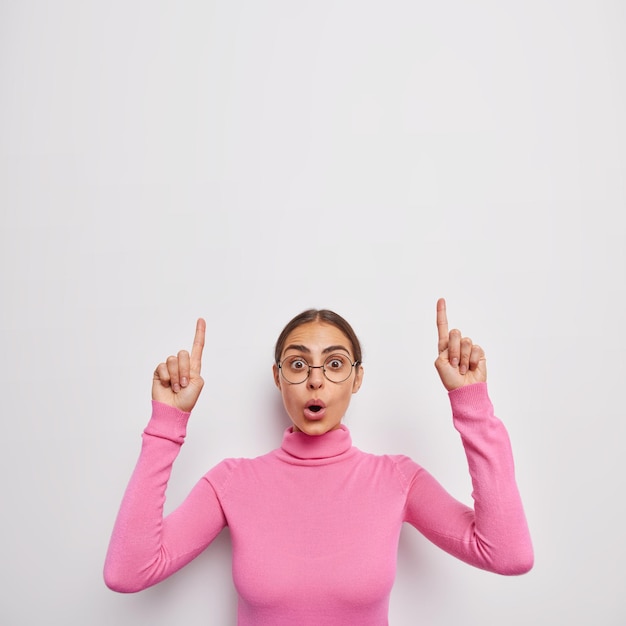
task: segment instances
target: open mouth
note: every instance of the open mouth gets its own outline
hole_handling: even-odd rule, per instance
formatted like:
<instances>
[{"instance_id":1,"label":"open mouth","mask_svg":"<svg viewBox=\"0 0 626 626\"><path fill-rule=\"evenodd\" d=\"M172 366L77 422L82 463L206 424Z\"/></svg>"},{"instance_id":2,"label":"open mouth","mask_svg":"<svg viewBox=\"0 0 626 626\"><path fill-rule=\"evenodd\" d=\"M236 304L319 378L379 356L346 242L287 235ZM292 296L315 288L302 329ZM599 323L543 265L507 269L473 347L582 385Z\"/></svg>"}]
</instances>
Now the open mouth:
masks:
<instances>
[{"instance_id":1,"label":"open mouth","mask_svg":"<svg viewBox=\"0 0 626 626\"><path fill-rule=\"evenodd\" d=\"M305 408L304 416L309 419L318 420L324 418L326 412L326 408L324 403L320 401L319 402L314 399L308 402Z\"/></svg>"}]
</instances>

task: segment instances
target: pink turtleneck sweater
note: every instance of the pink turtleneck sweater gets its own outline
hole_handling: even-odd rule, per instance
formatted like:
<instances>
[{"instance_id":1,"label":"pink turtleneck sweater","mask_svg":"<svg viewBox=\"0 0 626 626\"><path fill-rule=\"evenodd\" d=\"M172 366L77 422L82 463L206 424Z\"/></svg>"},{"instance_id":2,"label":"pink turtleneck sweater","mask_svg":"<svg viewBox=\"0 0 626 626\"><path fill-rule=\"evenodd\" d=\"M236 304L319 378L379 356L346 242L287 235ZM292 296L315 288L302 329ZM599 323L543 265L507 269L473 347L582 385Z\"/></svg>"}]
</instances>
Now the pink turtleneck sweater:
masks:
<instances>
[{"instance_id":1,"label":"pink turtleneck sweater","mask_svg":"<svg viewBox=\"0 0 626 626\"><path fill-rule=\"evenodd\" d=\"M501 574L523 574L533 566L533 550L515 479L512 454L505 427L494 415L484 382L450 392L454 424L461 436L473 482L473 509L452 498L429 473L404 455L370 455L353 446L346 426L316 437L286 429L280 448L254 459L225 459L202 477L179 508L163 519L166 487L174 461L183 443L189 414L153 402L153 414L144 433L141 454L121 504L108 551L104 570L106 585L119 592L136 592L164 580L201 553L226 525L230 529L233 557L233 576L238 595L238 625L243 626L386 626L389 600L394 579L399 535L403 521L411 524L442 549L471 565Z\"/></svg>"}]
</instances>

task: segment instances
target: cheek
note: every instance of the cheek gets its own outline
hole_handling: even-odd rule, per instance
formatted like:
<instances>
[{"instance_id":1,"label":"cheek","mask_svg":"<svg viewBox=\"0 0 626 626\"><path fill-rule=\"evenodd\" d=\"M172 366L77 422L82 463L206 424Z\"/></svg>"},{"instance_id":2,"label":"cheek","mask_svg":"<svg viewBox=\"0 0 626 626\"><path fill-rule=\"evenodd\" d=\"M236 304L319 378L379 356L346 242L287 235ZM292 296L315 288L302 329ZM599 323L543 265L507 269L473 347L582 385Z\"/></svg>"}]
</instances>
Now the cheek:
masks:
<instances>
[{"instance_id":1,"label":"cheek","mask_svg":"<svg viewBox=\"0 0 626 626\"><path fill-rule=\"evenodd\" d=\"M291 386L287 385L282 385L280 390L283 402L286 406L289 406L298 403L298 394L296 389Z\"/></svg>"}]
</instances>

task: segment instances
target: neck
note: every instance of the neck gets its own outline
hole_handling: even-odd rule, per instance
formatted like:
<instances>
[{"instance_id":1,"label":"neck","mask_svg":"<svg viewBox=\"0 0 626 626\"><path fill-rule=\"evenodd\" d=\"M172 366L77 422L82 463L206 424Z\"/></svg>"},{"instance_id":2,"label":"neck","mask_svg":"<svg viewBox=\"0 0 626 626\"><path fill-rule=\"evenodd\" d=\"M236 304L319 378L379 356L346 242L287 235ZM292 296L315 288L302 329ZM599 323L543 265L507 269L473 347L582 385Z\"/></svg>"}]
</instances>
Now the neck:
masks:
<instances>
[{"instance_id":1,"label":"neck","mask_svg":"<svg viewBox=\"0 0 626 626\"><path fill-rule=\"evenodd\" d=\"M342 459L352 451L352 442L349 430L341 423L338 427L320 435L309 435L291 426L284 431L280 452L284 459L290 462L318 462L323 463Z\"/></svg>"}]
</instances>

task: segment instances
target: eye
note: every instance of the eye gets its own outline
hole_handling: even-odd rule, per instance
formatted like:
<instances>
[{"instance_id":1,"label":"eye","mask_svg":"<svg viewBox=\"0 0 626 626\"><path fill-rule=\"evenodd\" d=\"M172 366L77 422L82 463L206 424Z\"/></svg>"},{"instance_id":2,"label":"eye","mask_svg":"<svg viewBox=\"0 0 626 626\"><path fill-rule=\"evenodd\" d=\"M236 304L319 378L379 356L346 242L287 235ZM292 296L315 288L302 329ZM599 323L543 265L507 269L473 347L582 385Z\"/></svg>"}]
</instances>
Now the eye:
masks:
<instances>
[{"instance_id":1,"label":"eye","mask_svg":"<svg viewBox=\"0 0 626 626\"><path fill-rule=\"evenodd\" d=\"M294 357L287 360L287 365L290 370L295 371L301 371L308 368L308 363L303 359L298 357Z\"/></svg>"},{"instance_id":2,"label":"eye","mask_svg":"<svg viewBox=\"0 0 626 626\"><path fill-rule=\"evenodd\" d=\"M341 355L335 355L328 358L325 363L325 368L332 371L340 371L348 365L348 359Z\"/></svg>"}]
</instances>

